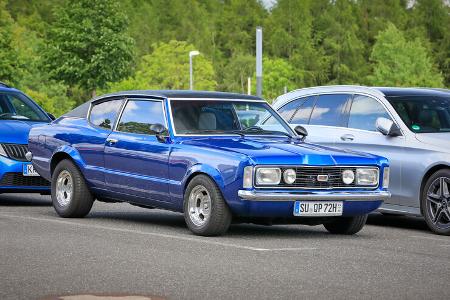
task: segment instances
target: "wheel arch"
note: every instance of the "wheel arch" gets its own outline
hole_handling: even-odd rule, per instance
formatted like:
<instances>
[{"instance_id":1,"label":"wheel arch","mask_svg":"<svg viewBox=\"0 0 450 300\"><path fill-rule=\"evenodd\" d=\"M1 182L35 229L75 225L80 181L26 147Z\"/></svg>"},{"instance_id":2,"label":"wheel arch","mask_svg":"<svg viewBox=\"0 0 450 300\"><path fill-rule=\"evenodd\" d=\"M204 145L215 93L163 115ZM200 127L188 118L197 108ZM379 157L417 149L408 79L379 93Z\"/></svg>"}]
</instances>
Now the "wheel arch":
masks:
<instances>
[{"instance_id":1,"label":"wheel arch","mask_svg":"<svg viewBox=\"0 0 450 300\"><path fill-rule=\"evenodd\" d=\"M450 169L450 165L442 163L440 163L429 168L426 172L422 178L422 180L420 188L420 198L418 199L422 199L422 197L426 183L431 175L441 170L446 169ZM423 216L423 210L422 201L419 202L420 206L420 211Z\"/></svg>"},{"instance_id":2,"label":"wheel arch","mask_svg":"<svg viewBox=\"0 0 450 300\"><path fill-rule=\"evenodd\" d=\"M73 162L75 166L77 166L80 171L83 171L82 164L83 166L82 161L78 151L72 148L62 148L55 152L52 157L50 163L50 176L52 176L55 169L59 162L60 162L65 159L67 159Z\"/></svg>"},{"instance_id":3,"label":"wheel arch","mask_svg":"<svg viewBox=\"0 0 450 300\"><path fill-rule=\"evenodd\" d=\"M189 184L192 180L195 177L199 175L204 175L210 178L219 188L223 196L224 181L219 171L216 169L206 165L201 164L197 164L192 167L187 173L187 174L183 183L183 198L184 198L186 190Z\"/></svg>"}]
</instances>

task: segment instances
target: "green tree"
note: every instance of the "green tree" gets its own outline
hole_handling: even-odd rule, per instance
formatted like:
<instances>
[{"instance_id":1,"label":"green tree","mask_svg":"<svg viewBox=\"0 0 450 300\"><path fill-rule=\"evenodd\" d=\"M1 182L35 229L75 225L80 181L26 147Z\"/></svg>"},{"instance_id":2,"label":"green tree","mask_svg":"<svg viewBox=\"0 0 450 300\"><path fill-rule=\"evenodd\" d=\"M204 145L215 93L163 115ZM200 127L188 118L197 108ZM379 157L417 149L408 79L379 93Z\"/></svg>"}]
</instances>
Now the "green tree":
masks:
<instances>
[{"instance_id":1,"label":"green tree","mask_svg":"<svg viewBox=\"0 0 450 300\"><path fill-rule=\"evenodd\" d=\"M373 85L398 86L420 86L441 87L443 84L443 79L440 73L436 71L426 49L418 38L412 41L407 41L402 32L397 29L394 24L389 24L386 30L382 32L377 36L377 40L372 50L371 59L374 63L374 67L373 74L368 77L369 83Z\"/></svg>"},{"instance_id":2,"label":"green tree","mask_svg":"<svg viewBox=\"0 0 450 300\"><path fill-rule=\"evenodd\" d=\"M194 46L182 41L171 41L167 43L154 44L155 50L150 54L143 56L135 75L127 79L109 86L108 91L126 90L133 89L189 89L189 52L196 49ZM214 90L217 85L214 70L210 61L203 55L199 55L194 58L193 65L195 89L200 90Z\"/></svg>"},{"instance_id":3,"label":"green tree","mask_svg":"<svg viewBox=\"0 0 450 300\"><path fill-rule=\"evenodd\" d=\"M70 86L78 85L95 95L97 88L104 88L108 82L118 81L130 73L130 66L133 60L133 40L126 34L127 24L127 19L116 0L81 0L77 1L68 1L64 6L58 7L55 11L55 20L48 35L48 46L45 52L45 65L51 77L55 79L60 79Z\"/></svg>"},{"instance_id":4,"label":"green tree","mask_svg":"<svg viewBox=\"0 0 450 300\"><path fill-rule=\"evenodd\" d=\"M265 27L266 44L265 48L269 55L286 59L295 67L296 71L292 80L300 87L315 85L325 83L328 77L327 70L327 61L321 48L317 47L318 40L313 36L313 30L312 25L313 21L312 8L312 0L301 1L291 0L279 0L273 8L269 17L266 22Z\"/></svg>"},{"instance_id":5,"label":"green tree","mask_svg":"<svg viewBox=\"0 0 450 300\"><path fill-rule=\"evenodd\" d=\"M0 81L12 84L18 82L17 73L17 53L12 44L13 36L13 31L14 21L11 17L9 13L6 9L6 3L4 0L0 0Z\"/></svg>"},{"instance_id":6,"label":"green tree","mask_svg":"<svg viewBox=\"0 0 450 300\"><path fill-rule=\"evenodd\" d=\"M330 83L335 84L353 84L361 83L361 79L365 77L369 71L366 63L365 46L359 35L358 20L358 10L354 1L350 0L336 0L332 1L326 0L315 0L314 10L320 12L320 16L315 19L314 24L314 29L320 36L321 41L320 44L325 53L328 58L329 64L329 75Z\"/></svg>"},{"instance_id":7,"label":"green tree","mask_svg":"<svg viewBox=\"0 0 450 300\"><path fill-rule=\"evenodd\" d=\"M230 91L230 92L247 93L248 86L248 77L252 77L255 71L255 57L252 55L238 54L229 59L229 63L224 66L221 70L224 73L220 75L223 79L223 82L220 87L221 90Z\"/></svg>"},{"instance_id":8,"label":"green tree","mask_svg":"<svg viewBox=\"0 0 450 300\"><path fill-rule=\"evenodd\" d=\"M294 79L296 75L296 71L294 67L286 60L279 58L263 58L263 68L264 72L263 77L263 96L267 101L271 102L278 96L284 93L284 89L291 90L297 88ZM253 93L256 93L256 86L257 85L253 84ZM253 82L256 82L256 76L253 77Z\"/></svg>"}]
</instances>

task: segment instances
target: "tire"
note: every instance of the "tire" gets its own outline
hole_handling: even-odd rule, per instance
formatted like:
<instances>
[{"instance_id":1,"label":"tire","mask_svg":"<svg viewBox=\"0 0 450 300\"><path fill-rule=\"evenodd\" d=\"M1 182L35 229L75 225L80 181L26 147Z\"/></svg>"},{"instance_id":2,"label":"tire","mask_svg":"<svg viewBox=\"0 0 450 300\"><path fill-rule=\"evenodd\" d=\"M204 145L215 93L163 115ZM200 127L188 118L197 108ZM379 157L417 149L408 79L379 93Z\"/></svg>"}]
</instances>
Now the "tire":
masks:
<instances>
[{"instance_id":1,"label":"tire","mask_svg":"<svg viewBox=\"0 0 450 300\"><path fill-rule=\"evenodd\" d=\"M58 215L65 218L81 218L86 216L90 211L94 202L94 198L90 192L83 176L78 168L72 161L65 159L58 163L52 175L51 195L53 206Z\"/></svg>"},{"instance_id":2,"label":"tire","mask_svg":"<svg viewBox=\"0 0 450 300\"><path fill-rule=\"evenodd\" d=\"M421 205L423 216L429 228L435 233L443 235L450 235L450 169L442 169L430 176L425 184L421 198ZM441 186L445 186L441 194Z\"/></svg>"},{"instance_id":3,"label":"tire","mask_svg":"<svg viewBox=\"0 0 450 300\"><path fill-rule=\"evenodd\" d=\"M193 178L186 188L184 199L184 215L185 221L188 227L194 234L204 236L215 236L224 234L228 229L232 220L232 214L215 182L205 175L198 175Z\"/></svg>"},{"instance_id":4,"label":"tire","mask_svg":"<svg viewBox=\"0 0 450 300\"><path fill-rule=\"evenodd\" d=\"M364 226L367 220L368 216L366 213L365 215L350 217L339 217L322 225L331 233L336 234L353 235L360 231Z\"/></svg>"}]
</instances>

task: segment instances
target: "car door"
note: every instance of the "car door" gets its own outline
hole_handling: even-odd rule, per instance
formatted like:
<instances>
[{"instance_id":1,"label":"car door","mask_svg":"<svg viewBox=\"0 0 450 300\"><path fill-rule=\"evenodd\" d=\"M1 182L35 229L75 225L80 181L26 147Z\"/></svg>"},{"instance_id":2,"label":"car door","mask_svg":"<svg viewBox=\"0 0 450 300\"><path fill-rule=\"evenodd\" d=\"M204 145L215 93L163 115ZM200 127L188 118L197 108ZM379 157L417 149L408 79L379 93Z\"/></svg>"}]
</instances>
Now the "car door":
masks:
<instances>
[{"instance_id":1,"label":"car door","mask_svg":"<svg viewBox=\"0 0 450 300\"><path fill-rule=\"evenodd\" d=\"M405 154L404 150L405 136L386 136L379 132L376 127L376 120L381 117L393 120L386 108L380 101L372 97L364 95L354 95L352 103L349 109L347 127L345 128L339 128L336 142L336 146L357 151L366 152L378 155L383 156L389 159L391 172L390 189L393 195L391 199L386 201L386 203L397 204L404 204L403 199L400 198L402 186L401 180L402 176L402 162Z\"/></svg>"},{"instance_id":2,"label":"car door","mask_svg":"<svg viewBox=\"0 0 450 300\"><path fill-rule=\"evenodd\" d=\"M124 107L115 131L109 135L105 145L106 184L111 192L123 195L130 195L137 197L135 201L145 205L157 202L168 202L168 158L171 144L157 140L156 133L149 128L155 124L162 124L167 128L165 113L163 106L163 101L150 99L128 99Z\"/></svg>"},{"instance_id":3,"label":"car door","mask_svg":"<svg viewBox=\"0 0 450 300\"><path fill-rule=\"evenodd\" d=\"M92 104L87 117L88 126L82 130L70 132L74 147L76 148L86 165L85 172L85 176L92 185L97 188L104 188L105 181L104 166L104 149L106 140L113 128L120 110L124 101L123 99L119 99L109 98L111 99L101 100Z\"/></svg>"},{"instance_id":4,"label":"car door","mask_svg":"<svg viewBox=\"0 0 450 300\"><path fill-rule=\"evenodd\" d=\"M337 128L343 126L344 123L343 114L351 98L351 94L326 94L322 95L314 95L305 97L303 102L299 103L299 106L290 119L289 122L293 128L298 125L304 126L308 130L307 142L315 143L327 146L334 146Z\"/></svg>"}]
</instances>

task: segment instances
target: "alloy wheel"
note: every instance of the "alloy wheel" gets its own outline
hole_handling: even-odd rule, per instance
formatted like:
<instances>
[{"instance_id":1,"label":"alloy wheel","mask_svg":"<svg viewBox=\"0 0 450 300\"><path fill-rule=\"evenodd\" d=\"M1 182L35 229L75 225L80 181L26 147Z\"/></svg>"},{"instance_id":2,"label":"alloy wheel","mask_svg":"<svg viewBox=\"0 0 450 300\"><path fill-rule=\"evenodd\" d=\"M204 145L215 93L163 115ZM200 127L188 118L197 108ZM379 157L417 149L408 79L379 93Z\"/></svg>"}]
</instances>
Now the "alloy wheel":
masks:
<instances>
[{"instance_id":1,"label":"alloy wheel","mask_svg":"<svg viewBox=\"0 0 450 300\"><path fill-rule=\"evenodd\" d=\"M62 170L58 176L56 184L56 197L59 205L63 207L68 205L70 202L72 198L73 192L73 182L71 174L66 170Z\"/></svg>"},{"instance_id":2,"label":"alloy wheel","mask_svg":"<svg viewBox=\"0 0 450 300\"><path fill-rule=\"evenodd\" d=\"M433 181L429 188L427 192L427 208L430 219L435 226L442 229L446 229L450 228L450 178L444 177L439 177Z\"/></svg>"},{"instance_id":3,"label":"alloy wheel","mask_svg":"<svg viewBox=\"0 0 450 300\"><path fill-rule=\"evenodd\" d=\"M194 187L191 192L189 196L189 200L188 207L190 220L197 226L201 227L207 223L210 217L211 213L211 198L209 194L207 189L201 185L197 185L199 186Z\"/></svg>"}]
</instances>

